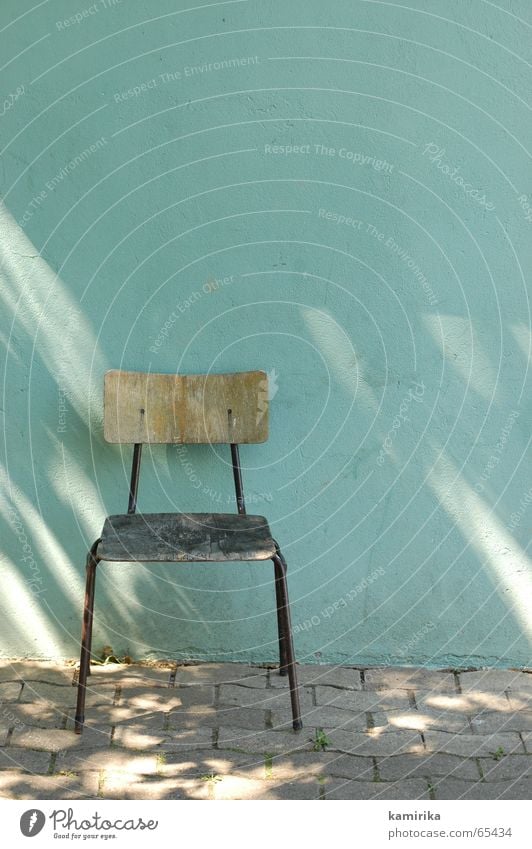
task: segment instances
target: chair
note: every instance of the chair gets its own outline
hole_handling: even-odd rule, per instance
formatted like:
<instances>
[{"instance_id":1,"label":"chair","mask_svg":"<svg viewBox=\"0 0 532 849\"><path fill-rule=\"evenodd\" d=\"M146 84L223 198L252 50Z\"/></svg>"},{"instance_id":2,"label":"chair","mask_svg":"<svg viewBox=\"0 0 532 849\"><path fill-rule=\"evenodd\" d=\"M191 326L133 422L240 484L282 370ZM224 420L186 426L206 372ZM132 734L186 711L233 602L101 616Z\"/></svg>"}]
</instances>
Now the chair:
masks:
<instances>
[{"instance_id":1,"label":"chair","mask_svg":"<svg viewBox=\"0 0 532 849\"><path fill-rule=\"evenodd\" d=\"M130 443L134 445L127 514L109 516L105 521L101 536L90 548L86 563L86 585L82 629L75 730L82 734L87 682L90 665L96 570L99 561L122 562L168 562L273 560L274 567L280 663L279 673L289 677L293 725L294 730L302 729L295 659L291 631L287 581L287 566L278 544L272 537L265 517L246 514L239 454L239 443L259 443L268 439L268 377L261 371L214 375L188 375L150 374L114 370L106 373L104 393L104 438L111 443ZM194 514L164 513L148 514L136 513L142 446L146 444L223 443L230 445L237 507L237 514L198 513Z\"/></svg>"}]
</instances>

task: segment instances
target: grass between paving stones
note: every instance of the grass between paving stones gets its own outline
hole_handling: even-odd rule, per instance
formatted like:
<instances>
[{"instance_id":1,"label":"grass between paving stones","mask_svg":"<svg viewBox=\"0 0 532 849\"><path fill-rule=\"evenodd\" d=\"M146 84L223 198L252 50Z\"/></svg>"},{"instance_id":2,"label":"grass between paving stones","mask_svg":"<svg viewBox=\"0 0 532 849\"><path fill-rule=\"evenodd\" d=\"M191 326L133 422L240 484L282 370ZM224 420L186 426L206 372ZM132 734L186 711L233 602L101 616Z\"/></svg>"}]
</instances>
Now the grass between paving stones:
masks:
<instances>
[{"instance_id":1,"label":"grass between paving stones","mask_svg":"<svg viewBox=\"0 0 532 849\"><path fill-rule=\"evenodd\" d=\"M211 801L215 799L215 785L223 780L222 776L212 773L206 774L200 777L200 780L205 782L207 786L208 797Z\"/></svg>"},{"instance_id":2,"label":"grass between paving stones","mask_svg":"<svg viewBox=\"0 0 532 849\"><path fill-rule=\"evenodd\" d=\"M313 750L317 752L326 750L326 747L331 745L331 741L327 736L322 728L317 728L315 732L315 737L313 746Z\"/></svg>"}]
</instances>

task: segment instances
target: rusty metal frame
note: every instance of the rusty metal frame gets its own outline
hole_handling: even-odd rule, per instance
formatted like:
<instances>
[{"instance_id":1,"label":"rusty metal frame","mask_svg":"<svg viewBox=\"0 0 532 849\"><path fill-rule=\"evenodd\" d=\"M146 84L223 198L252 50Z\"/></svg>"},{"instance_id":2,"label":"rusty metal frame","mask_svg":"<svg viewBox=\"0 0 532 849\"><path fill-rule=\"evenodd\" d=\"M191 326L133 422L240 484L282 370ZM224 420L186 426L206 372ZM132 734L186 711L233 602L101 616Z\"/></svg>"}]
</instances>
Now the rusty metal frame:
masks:
<instances>
[{"instance_id":1,"label":"rusty metal frame","mask_svg":"<svg viewBox=\"0 0 532 849\"><path fill-rule=\"evenodd\" d=\"M291 627L287 580L287 564L278 544L274 539L276 552L272 559L274 567L280 665L279 675L288 675L289 682L294 730L300 730L302 726L296 666ZM90 674L90 664L96 578L96 570L100 560L97 551L101 539L97 539L88 552L86 564L86 584L81 637L81 649L75 724L75 732L81 735L84 725L87 678ZM142 443L134 444L129 493L128 514L134 514L136 510L142 452ZM238 444L230 443L237 510L240 515L246 515L244 493Z\"/></svg>"}]
</instances>

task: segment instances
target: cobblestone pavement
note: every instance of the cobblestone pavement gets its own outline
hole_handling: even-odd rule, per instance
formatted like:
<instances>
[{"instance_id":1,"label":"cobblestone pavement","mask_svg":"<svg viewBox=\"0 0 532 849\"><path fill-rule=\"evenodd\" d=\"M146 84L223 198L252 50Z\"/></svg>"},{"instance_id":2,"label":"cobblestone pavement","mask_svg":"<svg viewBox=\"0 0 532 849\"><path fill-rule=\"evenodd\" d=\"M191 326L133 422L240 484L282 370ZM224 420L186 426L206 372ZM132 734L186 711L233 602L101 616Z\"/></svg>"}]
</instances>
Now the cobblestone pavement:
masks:
<instances>
[{"instance_id":1,"label":"cobblestone pavement","mask_svg":"<svg viewBox=\"0 0 532 849\"><path fill-rule=\"evenodd\" d=\"M170 667L131 665L93 666L87 702L85 731L81 738L73 733L75 667L34 661L4 661L0 663L0 797L30 799L316 799L530 799L530 764L532 760L532 674L509 670L459 672L404 668L299 667L304 728L298 734L291 729L288 682L273 669L235 664L207 664Z\"/></svg>"}]
</instances>

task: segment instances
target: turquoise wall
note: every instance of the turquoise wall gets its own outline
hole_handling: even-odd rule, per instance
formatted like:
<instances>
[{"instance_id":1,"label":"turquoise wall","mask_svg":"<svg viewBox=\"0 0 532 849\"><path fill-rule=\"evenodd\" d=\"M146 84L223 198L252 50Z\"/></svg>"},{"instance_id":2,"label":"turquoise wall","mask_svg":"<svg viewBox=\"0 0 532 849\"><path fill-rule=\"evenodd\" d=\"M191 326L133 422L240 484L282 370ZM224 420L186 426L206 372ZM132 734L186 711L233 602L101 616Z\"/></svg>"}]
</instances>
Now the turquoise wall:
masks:
<instances>
[{"instance_id":1,"label":"turquoise wall","mask_svg":"<svg viewBox=\"0 0 532 849\"><path fill-rule=\"evenodd\" d=\"M272 381L270 442L241 449L250 511L267 514L289 562L296 650L301 661L450 665L529 664L531 624L528 550L532 495L526 452L530 436L530 308L526 282L531 270L530 80L532 8L526 0L412 0L407 4L374 0L235 0L209 3L192 0L3 1L0 7L3 106L0 110L3 391L1 652L5 656L77 656L86 550L99 533L105 516L125 510L131 449L104 444L102 432L102 377L108 368L190 373L265 368ZM94 646L145 657L272 661L276 655L272 570L266 565L100 566ZM233 509L231 473L220 449L160 447L146 452L139 499L142 511Z\"/></svg>"}]
</instances>

